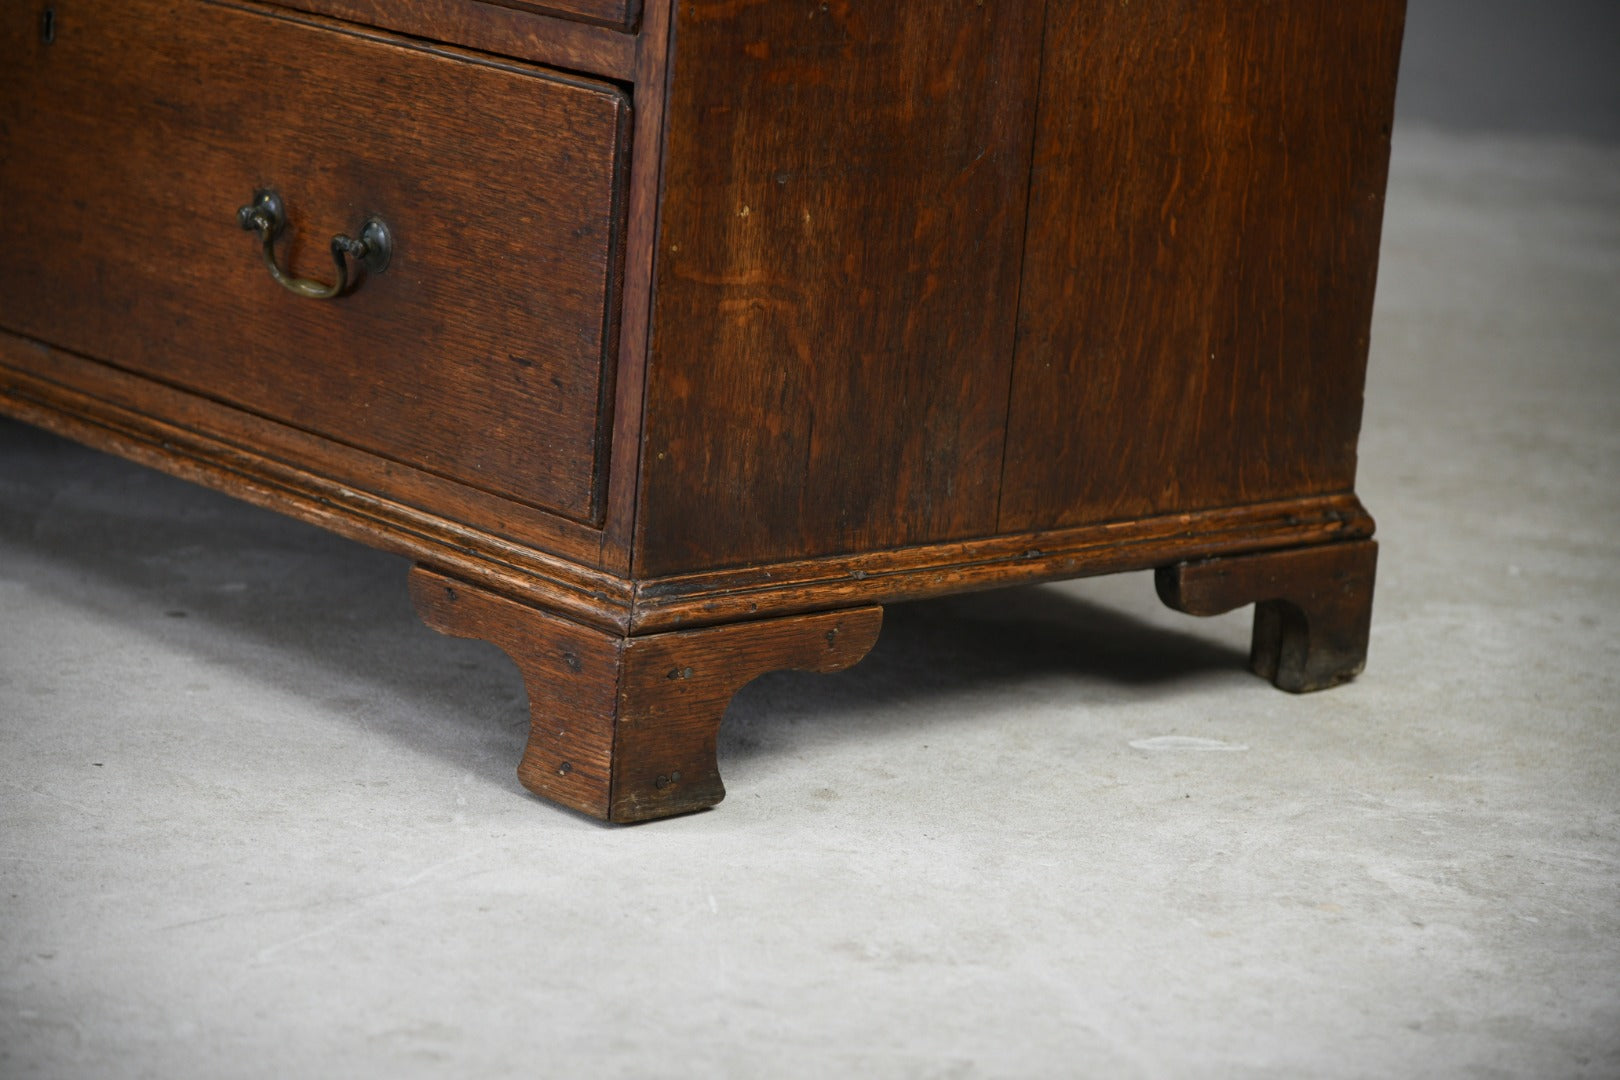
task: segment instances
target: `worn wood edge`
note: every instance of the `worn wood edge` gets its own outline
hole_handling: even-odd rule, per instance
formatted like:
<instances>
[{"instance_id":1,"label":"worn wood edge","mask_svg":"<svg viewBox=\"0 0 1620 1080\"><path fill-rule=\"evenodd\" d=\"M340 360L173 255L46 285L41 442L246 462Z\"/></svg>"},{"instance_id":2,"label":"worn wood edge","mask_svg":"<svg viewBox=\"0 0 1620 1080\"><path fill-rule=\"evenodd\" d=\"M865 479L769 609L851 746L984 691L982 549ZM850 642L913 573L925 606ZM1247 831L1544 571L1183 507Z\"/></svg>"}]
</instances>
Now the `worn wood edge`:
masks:
<instances>
[{"instance_id":1,"label":"worn wood edge","mask_svg":"<svg viewBox=\"0 0 1620 1080\"><path fill-rule=\"evenodd\" d=\"M394 0L274 0L281 7L368 25L415 37L454 44L479 51L625 82L633 78L636 53L636 39L629 24L603 24L579 18L482 3L477 0L416 0L405 5Z\"/></svg>"},{"instance_id":2,"label":"worn wood edge","mask_svg":"<svg viewBox=\"0 0 1620 1080\"><path fill-rule=\"evenodd\" d=\"M616 17L601 17L579 9L579 5L565 0L486 0L486 2L502 7L549 14L562 19L611 28L632 33L637 29L641 18L642 0L622 0L623 15Z\"/></svg>"},{"instance_id":3,"label":"worn wood edge","mask_svg":"<svg viewBox=\"0 0 1620 1080\"><path fill-rule=\"evenodd\" d=\"M1353 494L1330 496L1126 522L665 577L637 583L354 488L211 435L183 428L0 364L0 412L322 527L601 628L638 635L871 604L882 604L994 587L1154 568L1164 564L1372 537L1375 524ZM0 357L10 337L0 334Z\"/></svg>"},{"instance_id":4,"label":"worn wood edge","mask_svg":"<svg viewBox=\"0 0 1620 1080\"><path fill-rule=\"evenodd\" d=\"M637 47L631 117L630 170L622 251L623 280L620 292L618 362L614 377L613 425L607 455L607 487L597 564L630 577L633 571L633 550L646 413L645 386L650 349L652 309L665 155L665 136L674 43L673 0L647 0Z\"/></svg>"},{"instance_id":5,"label":"worn wood edge","mask_svg":"<svg viewBox=\"0 0 1620 1080\"><path fill-rule=\"evenodd\" d=\"M356 541L466 578L504 595L520 598L587 624L622 633L628 630L632 591L625 580L540 551L525 548L443 518L353 488L226 441L145 416L81 393L31 378L0 363L0 412L77 441L310 523Z\"/></svg>"},{"instance_id":6,"label":"worn wood edge","mask_svg":"<svg viewBox=\"0 0 1620 1080\"><path fill-rule=\"evenodd\" d=\"M1032 532L862 554L670 576L636 583L631 628L636 634L867 603L884 604L989 588L1148 569L1167 563L1372 537L1376 525L1356 497L1348 493L1056 530Z\"/></svg>"},{"instance_id":7,"label":"worn wood edge","mask_svg":"<svg viewBox=\"0 0 1620 1080\"><path fill-rule=\"evenodd\" d=\"M630 95L621 90L617 119L610 218L609 267L601 329L603 348L597 396L595 429L592 440L592 466L589 525L598 531L597 562L605 555L601 542L608 513L608 496L616 434L615 418L618 414L618 378L621 367L620 349L623 330L628 240L635 124L634 109Z\"/></svg>"},{"instance_id":8,"label":"worn wood edge","mask_svg":"<svg viewBox=\"0 0 1620 1080\"><path fill-rule=\"evenodd\" d=\"M1155 588L1162 603L1174 610L1198 617L1215 617L1264 600L1294 600L1322 585L1309 571L1319 571L1321 558L1365 552L1371 568L1375 568L1378 543L1366 537L1346 537L1331 543L1184 559L1156 567ZM1291 578L1290 569L1298 573L1297 565L1303 565L1307 573Z\"/></svg>"},{"instance_id":9,"label":"worn wood edge","mask_svg":"<svg viewBox=\"0 0 1620 1080\"><path fill-rule=\"evenodd\" d=\"M1372 537L1374 523L1354 495L1345 494L1141 520L673 576L636 583L561 555L540 551L317 475L211 434L186 429L0 364L0 412L306 521L600 628L637 635L825 610L895 602L1003 586L1153 568L1167 563ZM0 357L21 340L0 333Z\"/></svg>"},{"instance_id":10,"label":"worn wood edge","mask_svg":"<svg viewBox=\"0 0 1620 1080\"><path fill-rule=\"evenodd\" d=\"M594 566L600 545L599 531L538 507L519 502L296 428L197 393L0 330L0 378L15 382L19 395L51 402L60 397L89 399L136 425L149 416L222 444L251 447L258 456L288 464L320 460L322 474L333 482L405 506L456 505L456 523L521 549L540 550L587 567Z\"/></svg>"}]
</instances>

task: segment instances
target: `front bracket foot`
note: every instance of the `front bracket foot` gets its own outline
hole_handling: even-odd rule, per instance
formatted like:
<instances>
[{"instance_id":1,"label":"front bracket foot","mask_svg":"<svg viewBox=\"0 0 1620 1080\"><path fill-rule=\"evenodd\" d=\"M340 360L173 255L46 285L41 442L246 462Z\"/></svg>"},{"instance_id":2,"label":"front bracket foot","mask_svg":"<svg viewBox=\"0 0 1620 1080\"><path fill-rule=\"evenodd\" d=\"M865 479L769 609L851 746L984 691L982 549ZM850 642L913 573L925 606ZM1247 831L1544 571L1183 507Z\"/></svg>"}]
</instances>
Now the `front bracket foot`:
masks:
<instances>
[{"instance_id":1,"label":"front bracket foot","mask_svg":"<svg viewBox=\"0 0 1620 1080\"><path fill-rule=\"evenodd\" d=\"M631 637L590 627L418 565L409 576L412 598L425 623L444 634L488 640L510 655L523 674L530 701L531 734L517 774L529 790L602 820L628 822L671 816L712 806L725 797L717 763L717 734L727 704L743 685L768 671L792 669L831 673L852 666L872 648L881 626L882 609L874 606Z\"/></svg>"}]
</instances>

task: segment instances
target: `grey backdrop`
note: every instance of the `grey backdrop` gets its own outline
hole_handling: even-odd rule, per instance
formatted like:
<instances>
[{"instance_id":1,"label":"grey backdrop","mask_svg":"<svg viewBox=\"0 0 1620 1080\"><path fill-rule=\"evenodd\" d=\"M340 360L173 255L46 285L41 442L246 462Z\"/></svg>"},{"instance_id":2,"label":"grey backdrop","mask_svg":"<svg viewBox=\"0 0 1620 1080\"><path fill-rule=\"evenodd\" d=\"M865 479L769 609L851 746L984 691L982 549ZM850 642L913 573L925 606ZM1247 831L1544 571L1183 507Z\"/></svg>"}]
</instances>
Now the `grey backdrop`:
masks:
<instances>
[{"instance_id":1,"label":"grey backdrop","mask_svg":"<svg viewBox=\"0 0 1620 1080\"><path fill-rule=\"evenodd\" d=\"M1453 129L1548 133L1620 142L1620 0L1410 0L1397 115L1403 121Z\"/></svg>"}]
</instances>

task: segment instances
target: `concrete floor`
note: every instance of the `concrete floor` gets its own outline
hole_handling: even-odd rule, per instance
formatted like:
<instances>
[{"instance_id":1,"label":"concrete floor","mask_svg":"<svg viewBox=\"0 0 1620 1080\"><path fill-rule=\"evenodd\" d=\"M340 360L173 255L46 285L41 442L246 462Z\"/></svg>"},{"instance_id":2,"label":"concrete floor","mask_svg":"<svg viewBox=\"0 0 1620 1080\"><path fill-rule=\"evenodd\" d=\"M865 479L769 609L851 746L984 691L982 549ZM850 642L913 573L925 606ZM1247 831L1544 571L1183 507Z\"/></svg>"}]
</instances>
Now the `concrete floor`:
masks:
<instances>
[{"instance_id":1,"label":"concrete floor","mask_svg":"<svg viewBox=\"0 0 1620 1080\"><path fill-rule=\"evenodd\" d=\"M727 719L720 759L732 795L716 812L630 829L606 829L531 799L512 776L525 725L521 680L493 647L434 636L409 611L401 561L17 425L0 422L0 1077L574 1076L874 1076L1617 1077L1620 1063L1620 151L1538 139L1445 135L1410 126L1398 130L1359 484L1384 542L1369 671L1353 685L1303 699L1277 693L1242 671L1247 617L1196 620L1161 609L1142 575L894 607L874 655L843 676L772 675L743 690Z\"/></svg>"},{"instance_id":2,"label":"concrete floor","mask_svg":"<svg viewBox=\"0 0 1620 1080\"><path fill-rule=\"evenodd\" d=\"M1161 609L1142 575L895 607L873 657L842 676L773 675L746 688L726 721L721 761L732 795L716 812L632 829L606 829L527 797L512 776L525 726L521 680L493 647L434 636L408 609L401 561L11 423L0 434L0 1076L827 1076L837 1069L878 1076L1620 1076L1620 424L1620 151L1401 130L1392 189L1359 485L1384 541L1370 670L1352 686L1301 699L1278 693L1242 671L1246 616L1199 621Z\"/></svg>"}]
</instances>

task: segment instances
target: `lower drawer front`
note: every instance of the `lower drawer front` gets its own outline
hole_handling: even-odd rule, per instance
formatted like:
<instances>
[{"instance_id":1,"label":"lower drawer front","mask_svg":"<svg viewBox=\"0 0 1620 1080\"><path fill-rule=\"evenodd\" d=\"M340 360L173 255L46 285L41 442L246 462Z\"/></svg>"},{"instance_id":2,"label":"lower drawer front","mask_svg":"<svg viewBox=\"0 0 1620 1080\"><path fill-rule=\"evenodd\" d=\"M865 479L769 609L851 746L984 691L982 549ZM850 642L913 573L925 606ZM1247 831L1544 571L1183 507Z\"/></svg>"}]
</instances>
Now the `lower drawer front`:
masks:
<instances>
[{"instance_id":1,"label":"lower drawer front","mask_svg":"<svg viewBox=\"0 0 1620 1080\"><path fill-rule=\"evenodd\" d=\"M36 5L6 5L0 22L0 326L490 492L588 521L596 517L605 443L605 416L628 105L616 88L507 63L495 64L244 5L188 0L57 0L48 29ZM328 242L379 218L394 241L390 263L335 300L298 297L271 279L256 236L240 227L237 210L266 188L280 195L287 223L272 252L289 274L331 284L337 275Z\"/></svg>"}]
</instances>

